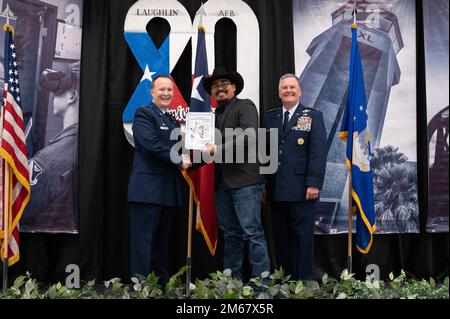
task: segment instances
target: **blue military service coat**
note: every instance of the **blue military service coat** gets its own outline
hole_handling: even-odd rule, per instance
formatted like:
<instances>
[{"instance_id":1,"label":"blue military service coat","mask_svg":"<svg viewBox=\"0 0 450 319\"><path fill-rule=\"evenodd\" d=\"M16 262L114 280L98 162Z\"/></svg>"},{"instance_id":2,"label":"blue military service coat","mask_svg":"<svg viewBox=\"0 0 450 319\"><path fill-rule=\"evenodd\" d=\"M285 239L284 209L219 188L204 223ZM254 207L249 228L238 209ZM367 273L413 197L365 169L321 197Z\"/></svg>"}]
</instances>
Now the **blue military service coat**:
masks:
<instances>
[{"instance_id":1,"label":"blue military service coat","mask_svg":"<svg viewBox=\"0 0 450 319\"><path fill-rule=\"evenodd\" d=\"M170 135L173 129L179 128L180 126L174 117L164 113L154 103L149 106L144 106L137 109L132 127L135 145L135 151L133 164L129 182L128 195L128 202L135 202L153 204L164 206L181 206L181 185L182 179L181 170L182 162L181 157L178 153L171 156L177 160L172 162L170 154L172 146L178 142L178 140L171 140Z\"/></svg>"},{"instance_id":2,"label":"blue military service coat","mask_svg":"<svg viewBox=\"0 0 450 319\"><path fill-rule=\"evenodd\" d=\"M284 202L299 201L306 201L306 190L308 186L322 188L325 171L327 152L328 147L325 127L322 113L318 110L304 106L299 104L288 122L285 132L282 132L283 113L283 108L278 108L267 111L265 115L262 128L271 129L278 128L278 141L269 141L269 130L267 132L267 144L268 150L270 150L270 143L278 142L278 168L276 173L268 176L266 185L269 201L280 201Z\"/></svg>"}]
</instances>

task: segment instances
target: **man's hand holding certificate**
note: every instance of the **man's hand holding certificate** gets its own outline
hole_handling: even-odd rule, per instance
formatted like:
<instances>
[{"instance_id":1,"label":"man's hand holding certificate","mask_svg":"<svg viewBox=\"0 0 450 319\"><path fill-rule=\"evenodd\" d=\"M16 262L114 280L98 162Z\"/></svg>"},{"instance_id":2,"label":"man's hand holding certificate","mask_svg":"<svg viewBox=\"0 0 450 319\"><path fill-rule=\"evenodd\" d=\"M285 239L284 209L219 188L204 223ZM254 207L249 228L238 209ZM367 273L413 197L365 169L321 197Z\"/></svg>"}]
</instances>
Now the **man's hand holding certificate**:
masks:
<instances>
[{"instance_id":1,"label":"man's hand holding certificate","mask_svg":"<svg viewBox=\"0 0 450 319\"><path fill-rule=\"evenodd\" d=\"M214 142L215 114L207 112L188 112L186 118L186 123L185 146L187 149L198 150L204 150L215 143Z\"/></svg>"}]
</instances>

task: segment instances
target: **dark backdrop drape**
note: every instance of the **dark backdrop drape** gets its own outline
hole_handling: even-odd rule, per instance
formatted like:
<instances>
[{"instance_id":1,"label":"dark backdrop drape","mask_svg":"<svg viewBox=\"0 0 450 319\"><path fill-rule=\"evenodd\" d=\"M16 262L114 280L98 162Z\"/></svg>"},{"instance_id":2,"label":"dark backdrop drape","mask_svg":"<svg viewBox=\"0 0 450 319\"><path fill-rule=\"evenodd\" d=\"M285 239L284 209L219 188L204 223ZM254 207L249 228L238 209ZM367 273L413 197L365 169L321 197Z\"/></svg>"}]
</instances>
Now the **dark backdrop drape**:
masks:
<instances>
[{"instance_id":1,"label":"dark backdrop drape","mask_svg":"<svg viewBox=\"0 0 450 319\"><path fill-rule=\"evenodd\" d=\"M121 118L123 110L141 77L142 72L125 42L123 35L124 19L134 0L84 0L80 116L79 129L79 235L21 234L21 261L11 269L12 278L28 270L41 282L65 281L67 264L79 264L82 279L106 280L114 277L129 278L129 213L126 199L128 178L132 160L133 150L124 137ZM376 235L370 254L362 256L354 250L353 265L357 277L364 278L366 264L378 264L383 279L392 271L396 274L402 269L412 276L426 278L431 275L440 281L448 272L448 234L426 234L425 229L427 207L425 81L422 13L421 4L417 2L417 44L418 154L419 202L422 228L420 234ZM277 93L278 78L285 72L295 72L291 1L267 0L245 0L257 16L260 29L261 113L279 104ZM335 278L347 265L347 235L317 235L316 239L316 274L319 279L325 271ZM192 271L193 277L204 278L210 273L222 267L222 238L220 237L216 256L210 256L206 245L200 233L194 232L193 238ZM234 68L236 48L235 30L227 20L216 26L216 65L222 64ZM171 243L171 269L173 273L185 264L187 229L187 206L178 212L174 226ZM188 45L172 74L187 102L190 94L191 49ZM182 0L183 4L193 18L202 0ZM266 226L270 215L264 207L263 219ZM271 230L266 227L267 235L271 248ZM185 203L189 191L185 186ZM152 33L152 37L157 40L158 32Z\"/></svg>"}]
</instances>

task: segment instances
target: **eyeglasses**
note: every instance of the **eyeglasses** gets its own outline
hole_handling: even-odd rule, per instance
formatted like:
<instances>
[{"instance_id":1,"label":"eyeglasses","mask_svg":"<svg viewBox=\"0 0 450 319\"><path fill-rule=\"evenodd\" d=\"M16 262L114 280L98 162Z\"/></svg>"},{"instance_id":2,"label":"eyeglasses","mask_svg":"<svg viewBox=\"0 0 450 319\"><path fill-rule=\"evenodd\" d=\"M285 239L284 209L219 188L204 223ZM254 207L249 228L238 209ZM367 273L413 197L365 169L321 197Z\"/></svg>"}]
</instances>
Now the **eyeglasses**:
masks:
<instances>
[{"instance_id":1,"label":"eyeglasses","mask_svg":"<svg viewBox=\"0 0 450 319\"><path fill-rule=\"evenodd\" d=\"M223 81L225 82L221 82L213 84L211 88L212 90L216 90L220 88L224 88L224 89L228 87L228 86L232 84L232 83L228 81Z\"/></svg>"}]
</instances>

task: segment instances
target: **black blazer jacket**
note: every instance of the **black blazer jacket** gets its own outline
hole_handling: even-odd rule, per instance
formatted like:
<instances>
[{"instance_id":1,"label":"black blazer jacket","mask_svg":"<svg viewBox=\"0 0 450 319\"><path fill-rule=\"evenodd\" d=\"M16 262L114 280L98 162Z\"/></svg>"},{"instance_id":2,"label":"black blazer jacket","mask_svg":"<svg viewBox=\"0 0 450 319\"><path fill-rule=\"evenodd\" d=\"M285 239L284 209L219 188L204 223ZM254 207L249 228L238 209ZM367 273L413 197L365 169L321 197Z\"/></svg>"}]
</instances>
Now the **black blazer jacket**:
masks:
<instances>
[{"instance_id":1,"label":"black blazer jacket","mask_svg":"<svg viewBox=\"0 0 450 319\"><path fill-rule=\"evenodd\" d=\"M257 140L259 123L257 110L255 105L250 99L240 99L235 97L228 102L223 112L216 121L216 127L222 136L216 136L217 152L215 161L216 187L218 182L222 177L227 185L232 188L237 188L264 183L264 177L260 175L257 148Z\"/></svg>"}]
</instances>

